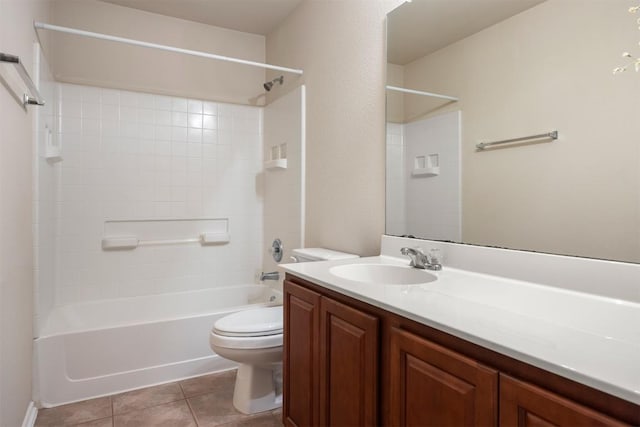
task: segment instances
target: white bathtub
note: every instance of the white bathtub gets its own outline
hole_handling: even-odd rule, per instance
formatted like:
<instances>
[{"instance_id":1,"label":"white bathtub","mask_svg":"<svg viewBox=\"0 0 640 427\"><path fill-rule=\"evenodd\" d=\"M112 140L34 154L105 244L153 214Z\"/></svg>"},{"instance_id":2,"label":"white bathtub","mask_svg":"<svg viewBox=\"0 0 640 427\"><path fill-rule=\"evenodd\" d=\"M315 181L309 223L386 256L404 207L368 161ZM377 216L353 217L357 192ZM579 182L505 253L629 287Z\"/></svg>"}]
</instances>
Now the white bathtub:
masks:
<instances>
[{"instance_id":1,"label":"white bathtub","mask_svg":"<svg viewBox=\"0 0 640 427\"><path fill-rule=\"evenodd\" d=\"M34 343L35 372L34 385L36 400L44 407L48 407L229 369L235 367L234 363L214 354L210 348L208 338L211 327L218 318L248 306L267 305L272 297L281 302L279 292L262 285L243 286L84 303L55 308Z\"/></svg>"}]
</instances>

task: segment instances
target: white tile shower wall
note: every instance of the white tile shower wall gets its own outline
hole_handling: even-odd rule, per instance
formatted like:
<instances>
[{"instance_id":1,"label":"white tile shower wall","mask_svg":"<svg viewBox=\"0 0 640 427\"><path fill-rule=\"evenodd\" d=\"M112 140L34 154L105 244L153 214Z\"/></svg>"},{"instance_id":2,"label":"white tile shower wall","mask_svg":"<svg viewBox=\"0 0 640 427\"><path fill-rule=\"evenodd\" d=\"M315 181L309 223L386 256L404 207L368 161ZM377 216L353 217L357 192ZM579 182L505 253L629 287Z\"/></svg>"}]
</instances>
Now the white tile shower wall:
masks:
<instances>
[{"instance_id":1,"label":"white tile shower wall","mask_svg":"<svg viewBox=\"0 0 640 427\"><path fill-rule=\"evenodd\" d=\"M262 108L242 106L77 85L62 84L59 116L60 136L64 150L57 221L59 262L56 289L56 305L83 301L181 291L253 283L261 264L263 197L259 175L262 169ZM101 251L104 221L203 218L229 218L231 242L226 245L203 247L198 244L139 247L133 251Z\"/></svg>"},{"instance_id":2,"label":"white tile shower wall","mask_svg":"<svg viewBox=\"0 0 640 427\"><path fill-rule=\"evenodd\" d=\"M33 158L34 186L33 192L34 198L34 210L33 214L34 224L34 277L35 281L34 294L35 308L34 335L38 336L43 324L54 305L56 249L57 236L55 228L57 188L60 177L60 163L50 162L45 159L47 131L56 132L56 113L58 92L47 62L43 55L38 52L39 69L37 78L39 89L46 101L45 105L37 109L35 154Z\"/></svg>"},{"instance_id":3,"label":"white tile shower wall","mask_svg":"<svg viewBox=\"0 0 640 427\"><path fill-rule=\"evenodd\" d=\"M265 204L263 262L264 271L276 271L278 263L274 261L268 250L275 238L280 238L284 246L283 263L290 262L291 250L303 246L303 216L304 192L303 182L304 134L304 87L299 87L265 107L264 150L264 158L270 158L271 147L286 144L287 169L265 170Z\"/></svg>"},{"instance_id":4,"label":"white tile shower wall","mask_svg":"<svg viewBox=\"0 0 640 427\"><path fill-rule=\"evenodd\" d=\"M388 122L386 129L386 139L387 143L386 150L386 225L385 233L392 235L402 235L407 234L406 227L405 198L405 190L406 182L404 160L404 148L403 133L404 125L401 124Z\"/></svg>"}]
</instances>

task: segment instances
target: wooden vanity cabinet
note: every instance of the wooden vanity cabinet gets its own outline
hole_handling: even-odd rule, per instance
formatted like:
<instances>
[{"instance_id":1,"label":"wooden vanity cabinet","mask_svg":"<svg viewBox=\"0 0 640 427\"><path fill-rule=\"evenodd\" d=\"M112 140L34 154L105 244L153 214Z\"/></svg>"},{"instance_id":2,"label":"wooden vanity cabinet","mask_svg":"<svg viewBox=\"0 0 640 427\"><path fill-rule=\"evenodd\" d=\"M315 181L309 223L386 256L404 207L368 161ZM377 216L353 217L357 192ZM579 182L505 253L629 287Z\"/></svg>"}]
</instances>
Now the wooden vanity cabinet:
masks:
<instances>
[{"instance_id":1,"label":"wooden vanity cabinet","mask_svg":"<svg viewBox=\"0 0 640 427\"><path fill-rule=\"evenodd\" d=\"M400 426L496 426L498 417L498 372L461 355L404 330L392 328L390 334L389 369L390 399L390 424Z\"/></svg>"},{"instance_id":2,"label":"wooden vanity cabinet","mask_svg":"<svg viewBox=\"0 0 640 427\"><path fill-rule=\"evenodd\" d=\"M502 374L500 380L500 425L508 426L529 427L576 426L629 426L625 424L579 404L533 385Z\"/></svg>"},{"instance_id":3,"label":"wooden vanity cabinet","mask_svg":"<svg viewBox=\"0 0 640 427\"><path fill-rule=\"evenodd\" d=\"M378 424L378 367L379 335L378 318L369 314L317 293L289 281L285 281L284 318L285 331L283 385L284 390L283 423L289 426L373 426Z\"/></svg>"},{"instance_id":4,"label":"wooden vanity cabinet","mask_svg":"<svg viewBox=\"0 0 640 427\"><path fill-rule=\"evenodd\" d=\"M527 364L424 325L287 274L284 286L284 320L283 423L287 426L522 426L536 427L557 426L607 426L640 425L640 406Z\"/></svg>"}]
</instances>

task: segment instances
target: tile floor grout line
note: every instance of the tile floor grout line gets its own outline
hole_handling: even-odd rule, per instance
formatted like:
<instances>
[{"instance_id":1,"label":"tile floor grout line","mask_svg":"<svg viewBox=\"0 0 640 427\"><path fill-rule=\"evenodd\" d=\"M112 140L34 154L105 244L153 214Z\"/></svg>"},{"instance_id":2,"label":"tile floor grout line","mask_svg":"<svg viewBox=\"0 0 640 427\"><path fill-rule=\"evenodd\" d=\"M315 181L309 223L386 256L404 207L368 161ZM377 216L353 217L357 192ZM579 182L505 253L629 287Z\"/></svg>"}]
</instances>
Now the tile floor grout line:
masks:
<instances>
[{"instance_id":1,"label":"tile floor grout line","mask_svg":"<svg viewBox=\"0 0 640 427\"><path fill-rule=\"evenodd\" d=\"M170 403L174 403L182 400L186 400L185 396L179 381L174 382L166 383L154 386L147 387L133 390L126 392L116 394L111 396L112 400L112 416L123 415L140 410L144 410L150 408ZM170 385L172 384L176 384L180 390L182 397L174 400L170 400L154 404L154 405L128 410L124 412L116 414L115 411L115 406L113 402L113 398L117 396L124 395L128 393L145 390L157 387Z\"/></svg>"},{"instance_id":2,"label":"tile floor grout line","mask_svg":"<svg viewBox=\"0 0 640 427\"><path fill-rule=\"evenodd\" d=\"M187 399L187 398L186 394L182 385L182 381L178 381L175 383L177 383L179 387L184 398Z\"/></svg>"},{"instance_id":3,"label":"tile floor grout line","mask_svg":"<svg viewBox=\"0 0 640 427\"><path fill-rule=\"evenodd\" d=\"M195 422L197 427L200 427L200 424L194 411L190 404L189 399L185 398L185 400L189 409L191 415Z\"/></svg>"},{"instance_id":4,"label":"tile floor grout line","mask_svg":"<svg viewBox=\"0 0 640 427\"><path fill-rule=\"evenodd\" d=\"M215 393L211 391L212 390L197 392L199 393L193 394L187 395L187 394L184 390L182 383L183 382L189 380L184 380L178 382L185 398L188 399L201 396L203 395ZM200 377L196 377L192 379L196 379L206 377L210 375L219 375L217 374L210 374Z\"/></svg>"}]
</instances>

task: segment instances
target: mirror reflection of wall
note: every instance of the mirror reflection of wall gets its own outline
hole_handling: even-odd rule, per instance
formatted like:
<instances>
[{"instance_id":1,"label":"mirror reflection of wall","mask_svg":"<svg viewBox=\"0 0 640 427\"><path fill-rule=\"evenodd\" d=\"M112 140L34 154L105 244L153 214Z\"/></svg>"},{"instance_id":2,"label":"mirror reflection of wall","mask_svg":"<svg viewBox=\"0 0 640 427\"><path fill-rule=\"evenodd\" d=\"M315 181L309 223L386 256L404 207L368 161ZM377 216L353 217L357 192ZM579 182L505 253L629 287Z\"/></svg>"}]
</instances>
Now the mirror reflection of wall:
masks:
<instances>
[{"instance_id":1,"label":"mirror reflection of wall","mask_svg":"<svg viewBox=\"0 0 640 427\"><path fill-rule=\"evenodd\" d=\"M461 241L460 145L460 111L454 111L406 123L388 123L387 132L387 197L386 230L389 235L404 235L429 236L433 239L453 241Z\"/></svg>"},{"instance_id":2,"label":"mirror reflection of wall","mask_svg":"<svg viewBox=\"0 0 640 427\"><path fill-rule=\"evenodd\" d=\"M431 222L428 212L438 210L441 202L433 197L416 209L408 202L422 193L411 189L410 169L406 167L408 148L404 147L405 171L388 171L387 234L412 234L418 237L461 241L467 243L634 262L640 262L640 98L640 73L629 72L613 75L612 70L624 62L623 51L640 50L637 17L627 11L638 2L626 0L549 0L545 1L475 0L425 0L406 3L388 15L388 85L451 95L460 99L454 102L388 91L388 129L394 129L461 110L461 237L444 237L437 222L410 225L400 231L392 213L404 210L404 217L416 216ZM558 130L559 140L542 139L524 143L506 144L479 151L475 144L543 133ZM400 173L406 183L400 192L398 179L392 186L389 181ZM399 138L389 138L388 153L392 153ZM395 163L388 158L388 168Z\"/></svg>"}]
</instances>

